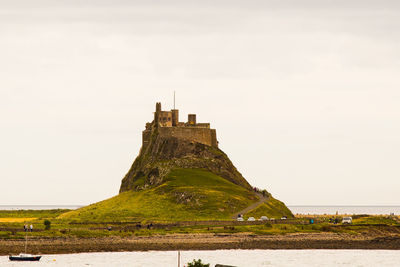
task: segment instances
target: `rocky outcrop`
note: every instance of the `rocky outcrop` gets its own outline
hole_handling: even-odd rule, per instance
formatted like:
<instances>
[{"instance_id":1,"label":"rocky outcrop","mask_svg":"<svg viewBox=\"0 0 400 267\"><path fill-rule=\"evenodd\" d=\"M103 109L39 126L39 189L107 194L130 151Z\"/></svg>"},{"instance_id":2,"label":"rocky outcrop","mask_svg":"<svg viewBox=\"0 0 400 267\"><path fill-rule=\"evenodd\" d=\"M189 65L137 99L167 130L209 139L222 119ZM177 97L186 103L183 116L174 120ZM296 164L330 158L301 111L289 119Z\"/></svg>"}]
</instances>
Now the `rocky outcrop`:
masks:
<instances>
[{"instance_id":1,"label":"rocky outcrop","mask_svg":"<svg viewBox=\"0 0 400 267\"><path fill-rule=\"evenodd\" d=\"M164 179L173 168L198 168L207 170L231 182L247 189L251 190L251 186L237 170L224 152L217 148L203 144L174 137L162 137L157 133L157 129L154 129L151 134L150 142L144 149L143 147L130 169L123 179L120 189L120 193L130 190L142 190L163 183Z\"/></svg>"}]
</instances>

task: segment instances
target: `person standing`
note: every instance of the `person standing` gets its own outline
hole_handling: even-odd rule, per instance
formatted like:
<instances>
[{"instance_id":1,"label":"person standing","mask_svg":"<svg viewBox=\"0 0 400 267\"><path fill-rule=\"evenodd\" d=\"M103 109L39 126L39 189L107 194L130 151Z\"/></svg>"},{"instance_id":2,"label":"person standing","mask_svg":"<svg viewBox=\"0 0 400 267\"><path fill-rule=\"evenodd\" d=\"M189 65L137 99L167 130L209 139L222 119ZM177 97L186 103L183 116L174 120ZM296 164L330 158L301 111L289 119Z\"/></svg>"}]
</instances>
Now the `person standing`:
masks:
<instances>
[{"instance_id":1,"label":"person standing","mask_svg":"<svg viewBox=\"0 0 400 267\"><path fill-rule=\"evenodd\" d=\"M33 230L33 225L31 223L30 228L30 232L34 231Z\"/></svg>"}]
</instances>

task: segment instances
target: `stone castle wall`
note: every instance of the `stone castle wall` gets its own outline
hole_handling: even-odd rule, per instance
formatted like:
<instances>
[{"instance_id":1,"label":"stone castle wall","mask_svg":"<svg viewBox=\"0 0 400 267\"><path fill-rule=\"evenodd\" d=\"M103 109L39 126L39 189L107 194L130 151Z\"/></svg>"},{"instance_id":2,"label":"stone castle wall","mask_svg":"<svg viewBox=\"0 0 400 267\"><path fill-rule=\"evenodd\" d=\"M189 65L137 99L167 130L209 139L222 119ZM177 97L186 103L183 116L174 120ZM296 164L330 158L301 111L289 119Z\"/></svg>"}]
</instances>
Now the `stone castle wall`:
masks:
<instances>
[{"instance_id":1,"label":"stone castle wall","mask_svg":"<svg viewBox=\"0 0 400 267\"><path fill-rule=\"evenodd\" d=\"M215 147L219 147L218 146L216 135L216 130L214 129L205 128L187 127L160 127L158 130L159 135L162 137L174 137L190 141L196 142Z\"/></svg>"}]
</instances>

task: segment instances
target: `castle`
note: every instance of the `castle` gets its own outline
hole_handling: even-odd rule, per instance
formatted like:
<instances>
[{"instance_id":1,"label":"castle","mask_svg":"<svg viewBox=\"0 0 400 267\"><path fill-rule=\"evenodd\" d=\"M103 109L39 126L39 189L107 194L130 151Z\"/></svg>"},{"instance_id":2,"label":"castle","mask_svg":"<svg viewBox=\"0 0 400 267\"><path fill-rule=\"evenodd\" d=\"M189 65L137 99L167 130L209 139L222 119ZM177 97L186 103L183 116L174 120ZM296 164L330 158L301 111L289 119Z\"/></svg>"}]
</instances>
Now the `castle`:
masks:
<instances>
[{"instance_id":1,"label":"castle","mask_svg":"<svg viewBox=\"0 0 400 267\"><path fill-rule=\"evenodd\" d=\"M154 114L154 121L151 123L146 123L146 129L142 133L142 147L143 149L149 144L153 129L157 129L159 137L174 137L185 140L201 143L209 146L218 147L218 143L216 135L216 130L210 128L210 123L196 123L196 114L188 114L188 122L179 122L179 110L173 109L170 111L161 111L161 103L156 103L156 110Z\"/></svg>"}]
</instances>

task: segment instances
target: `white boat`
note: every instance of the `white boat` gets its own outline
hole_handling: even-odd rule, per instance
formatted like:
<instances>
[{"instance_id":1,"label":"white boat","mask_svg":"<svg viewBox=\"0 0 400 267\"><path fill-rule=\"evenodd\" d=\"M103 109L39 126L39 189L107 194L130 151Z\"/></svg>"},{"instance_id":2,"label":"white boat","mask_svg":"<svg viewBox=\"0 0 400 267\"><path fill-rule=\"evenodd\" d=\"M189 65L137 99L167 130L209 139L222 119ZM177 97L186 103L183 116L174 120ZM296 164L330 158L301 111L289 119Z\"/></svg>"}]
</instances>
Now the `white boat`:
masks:
<instances>
[{"instance_id":1,"label":"white boat","mask_svg":"<svg viewBox=\"0 0 400 267\"><path fill-rule=\"evenodd\" d=\"M22 253L18 254L20 255L13 256L9 256L9 260L12 261L39 261L41 258L41 256L28 254Z\"/></svg>"}]
</instances>

